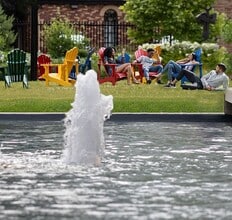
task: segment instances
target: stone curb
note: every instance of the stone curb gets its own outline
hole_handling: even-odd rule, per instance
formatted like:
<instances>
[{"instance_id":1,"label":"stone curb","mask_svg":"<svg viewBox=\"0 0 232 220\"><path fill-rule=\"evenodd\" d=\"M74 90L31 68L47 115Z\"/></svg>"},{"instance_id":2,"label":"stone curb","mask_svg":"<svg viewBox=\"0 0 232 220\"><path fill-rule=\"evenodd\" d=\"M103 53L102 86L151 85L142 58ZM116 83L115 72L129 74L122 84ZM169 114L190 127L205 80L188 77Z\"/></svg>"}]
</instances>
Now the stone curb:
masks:
<instances>
[{"instance_id":1,"label":"stone curb","mask_svg":"<svg viewBox=\"0 0 232 220\"><path fill-rule=\"evenodd\" d=\"M232 115L227 115L223 113L113 113L108 121L129 122L232 122ZM14 120L31 121L59 121L65 119L65 113L11 113L8 112L4 113L0 113L0 121L10 121Z\"/></svg>"}]
</instances>

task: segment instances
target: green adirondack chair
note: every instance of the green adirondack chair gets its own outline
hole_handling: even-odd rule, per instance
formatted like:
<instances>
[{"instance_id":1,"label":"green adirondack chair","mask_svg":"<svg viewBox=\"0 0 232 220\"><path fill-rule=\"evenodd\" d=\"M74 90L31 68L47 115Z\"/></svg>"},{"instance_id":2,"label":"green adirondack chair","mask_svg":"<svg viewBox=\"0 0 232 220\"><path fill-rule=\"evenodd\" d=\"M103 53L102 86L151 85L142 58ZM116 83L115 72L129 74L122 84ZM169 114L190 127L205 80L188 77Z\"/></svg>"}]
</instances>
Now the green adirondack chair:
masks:
<instances>
[{"instance_id":1,"label":"green adirondack chair","mask_svg":"<svg viewBox=\"0 0 232 220\"><path fill-rule=\"evenodd\" d=\"M5 87L10 87L12 82L22 82L24 88L28 88L28 68L26 60L26 52L17 48L8 53L7 58L7 67L5 71L4 72Z\"/></svg>"}]
</instances>

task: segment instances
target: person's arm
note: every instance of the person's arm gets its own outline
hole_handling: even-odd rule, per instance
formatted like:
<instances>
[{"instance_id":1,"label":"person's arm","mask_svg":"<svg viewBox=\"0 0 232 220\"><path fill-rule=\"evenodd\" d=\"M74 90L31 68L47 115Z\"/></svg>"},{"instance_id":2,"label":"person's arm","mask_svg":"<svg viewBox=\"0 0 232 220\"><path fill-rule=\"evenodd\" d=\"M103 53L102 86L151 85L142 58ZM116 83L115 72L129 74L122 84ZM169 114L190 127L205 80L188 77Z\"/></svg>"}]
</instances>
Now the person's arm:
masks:
<instances>
[{"instance_id":1,"label":"person's arm","mask_svg":"<svg viewBox=\"0 0 232 220\"><path fill-rule=\"evenodd\" d=\"M194 65L196 64L200 64L201 63L195 60L190 61L190 63Z\"/></svg>"},{"instance_id":2,"label":"person's arm","mask_svg":"<svg viewBox=\"0 0 232 220\"><path fill-rule=\"evenodd\" d=\"M104 62L103 60L104 64L108 64L108 57L106 56L104 56Z\"/></svg>"},{"instance_id":3,"label":"person's arm","mask_svg":"<svg viewBox=\"0 0 232 220\"><path fill-rule=\"evenodd\" d=\"M201 78L202 83L205 88L205 89L210 90L212 90L209 88L211 88L208 84L207 80L210 76L212 73L212 71L210 71L210 72L203 76Z\"/></svg>"},{"instance_id":4,"label":"person's arm","mask_svg":"<svg viewBox=\"0 0 232 220\"><path fill-rule=\"evenodd\" d=\"M229 86L229 77L225 76L223 80L223 82L222 86L216 87L218 88L213 88L212 90L218 91L222 91L227 89Z\"/></svg>"},{"instance_id":5,"label":"person's arm","mask_svg":"<svg viewBox=\"0 0 232 220\"><path fill-rule=\"evenodd\" d=\"M187 58L182 58L184 59L177 60L176 63L181 64L183 64L189 62L189 59Z\"/></svg>"},{"instance_id":6,"label":"person's arm","mask_svg":"<svg viewBox=\"0 0 232 220\"><path fill-rule=\"evenodd\" d=\"M133 62L136 63L141 63L142 59L143 59L143 55L139 57Z\"/></svg>"}]
</instances>

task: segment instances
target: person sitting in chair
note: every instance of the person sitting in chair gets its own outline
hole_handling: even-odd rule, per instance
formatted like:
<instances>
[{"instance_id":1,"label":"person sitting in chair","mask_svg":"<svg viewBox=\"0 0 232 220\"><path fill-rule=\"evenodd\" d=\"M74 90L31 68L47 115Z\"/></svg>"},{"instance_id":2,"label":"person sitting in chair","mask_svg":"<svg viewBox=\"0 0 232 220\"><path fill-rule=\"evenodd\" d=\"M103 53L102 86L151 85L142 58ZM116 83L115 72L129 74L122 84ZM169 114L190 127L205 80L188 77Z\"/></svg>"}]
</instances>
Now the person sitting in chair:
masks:
<instances>
[{"instance_id":1,"label":"person sitting in chair","mask_svg":"<svg viewBox=\"0 0 232 220\"><path fill-rule=\"evenodd\" d=\"M129 86L131 77L132 77L132 82L136 84L139 84L139 82L135 77L134 72L133 74L131 63L125 63L125 50L122 51L122 56L121 54L120 59L115 59L115 53L116 51L114 47L107 47L104 51L104 64L117 64L116 68L116 72L123 72L127 73L127 82ZM110 76L112 73L112 68L109 66L107 66L107 71Z\"/></svg>"},{"instance_id":2,"label":"person sitting in chair","mask_svg":"<svg viewBox=\"0 0 232 220\"><path fill-rule=\"evenodd\" d=\"M215 70L212 70L208 73L202 77L200 78L194 74L194 72L184 69L180 72L176 78L171 83L172 86L170 87L175 87L176 82L180 80L185 76L192 84L189 88L192 89L204 89L209 91L218 90L225 90L228 88L229 84L229 77L225 74L226 68L225 64L221 63L217 64L217 65ZM187 89L189 87L182 85L182 87Z\"/></svg>"},{"instance_id":3,"label":"person sitting in chair","mask_svg":"<svg viewBox=\"0 0 232 220\"><path fill-rule=\"evenodd\" d=\"M156 52L153 48L149 48L148 50L147 48L147 56L143 55L138 58L137 59L135 62L141 63L143 68L144 76L146 78L147 84L150 84L151 82L151 80L149 76L149 72L157 72L157 75L158 81L156 82L160 83L159 76L161 75L159 75L162 71L163 70L163 66L160 64L161 62L159 55L157 53L158 60L154 60L153 57Z\"/></svg>"},{"instance_id":4,"label":"person sitting in chair","mask_svg":"<svg viewBox=\"0 0 232 220\"><path fill-rule=\"evenodd\" d=\"M175 78L174 75L175 74L179 74L183 68L182 64L183 65L185 65L184 69L191 70L193 69L194 64L199 64L198 60L197 62L196 59L196 54L194 53L192 53L187 56L187 57L182 59L175 62L176 61L171 60L166 64L161 74L162 74L167 71L168 73L168 81L165 87L169 87L171 86L170 82Z\"/></svg>"}]
</instances>

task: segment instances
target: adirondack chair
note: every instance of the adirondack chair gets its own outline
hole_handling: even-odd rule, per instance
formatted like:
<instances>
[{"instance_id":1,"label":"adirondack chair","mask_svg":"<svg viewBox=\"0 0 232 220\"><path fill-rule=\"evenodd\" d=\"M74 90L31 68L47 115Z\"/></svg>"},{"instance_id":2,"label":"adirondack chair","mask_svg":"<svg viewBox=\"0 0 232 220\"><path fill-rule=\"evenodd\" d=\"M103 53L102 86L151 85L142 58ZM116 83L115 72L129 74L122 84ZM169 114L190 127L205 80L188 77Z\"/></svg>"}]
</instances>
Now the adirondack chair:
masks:
<instances>
[{"instance_id":1,"label":"adirondack chair","mask_svg":"<svg viewBox=\"0 0 232 220\"><path fill-rule=\"evenodd\" d=\"M85 74L87 70L88 70L92 69L92 65L91 58L92 54L95 52L95 48L96 47L92 48L89 50L85 61L84 64L80 64L79 67L79 72L83 74Z\"/></svg>"},{"instance_id":2,"label":"adirondack chair","mask_svg":"<svg viewBox=\"0 0 232 220\"><path fill-rule=\"evenodd\" d=\"M45 73L45 69L43 65L42 67L42 64L49 64L51 63L51 59L48 55L44 54L42 54L38 56L37 59L37 78L40 80L44 80L43 75ZM50 73L52 71L50 67L50 71L49 69Z\"/></svg>"},{"instance_id":3,"label":"adirondack chair","mask_svg":"<svg viewBox=\"0 0 232 220\"><path fill-rule=\"evenodd\" d=\"M77 56L78 52L78 49L75 47L67 51L65 56L64 61L62 64L42 64L41 67L42 65L45 69L45 72L43 76L46 82L46 85L49 86L49 83L52 82L59 84L57 85L66 86L72 86L75 84L76 80L69 78L70 73L73 66L74 65L76 65L75 60ZM52 69L51 68L55 67L57 68L57 72L56 73L48 71Z\"/></svg>"},{"instance_id":4,"label":"adirondack chair","mask_svg":"<svg viewBox=\"0 0 232 220\"><path fill-rule=\"evenodd\" d=\"M144 75L142 64L138 63L135 63L134 65L133 63L135 71L137 69L140 75L141 82L146 82ZM137 52L136 50L135 53L135 58L137 59L141 56L147 56L147 51L142 48L138 48ZM157 60L159 58L156 56L159 56L161 52L161 48L160 45L158 45L154 48L157 52L157 54L154 54L153 59ZM157 79L156 76L159 73L155 72L149 72L149 76L151 80Z\"/></svg>"},{"instance_id":5,"label":"adirondack chair","mask_svg":"<svg viewBox=\"0 0 232 220\"><path fill-rule=\"evenodd\" d=\"M26 52L17 48L17 49L12 50L7 56L7 67L4 71L4 75L5 87L10 87L12 82L22 82L24 88L28 88L28 68L26 60Z\"/></svg>"},{"instance_id":6,"label":"adirondack chair","mask_svg":"<svg viewBox=\"0 0 232 220\"><path fill-rule=\"evenodd\" d=\"M125 73L120 72L116 72L116 68L115 70L116 64L104 64L104 52L105 48L103 47L101 47L98 52L99 57L98 66L98 70L97 77L100 84L107 82L111 82L113 86L114 85L115 85L118 80L125 79L127 78L127 74ZM107 66L110 66L112 69L112 73L113 74L109 75L107 70ZM106 76L102 76L102 67L104 67L104 70L106 74Z\"/></svg>"},{"instance_id":7,"label":"adirondack chair","mask_svg":"<svg viewBox=\"0 0 232 220\"><path fill-rule=\"evenodd\" d=\"M190 70L194 72L195 72L198 66L199 76L201 79L202 75L202 64L203 66L201 59L202 50L203 49L199 48L194 51L194 52L196 56L196 61L200 62L198 63L200 64L194 64L192 69ZM184 76L181 80L181 84L185 84L183 83L188 82L187 78L185 77ZM174 79L178 74L179 73L174 73L173 75ZM181 64L182 68L184 68L188 65L183 64L182 66Z\"/></svg>"}]
</instances>

